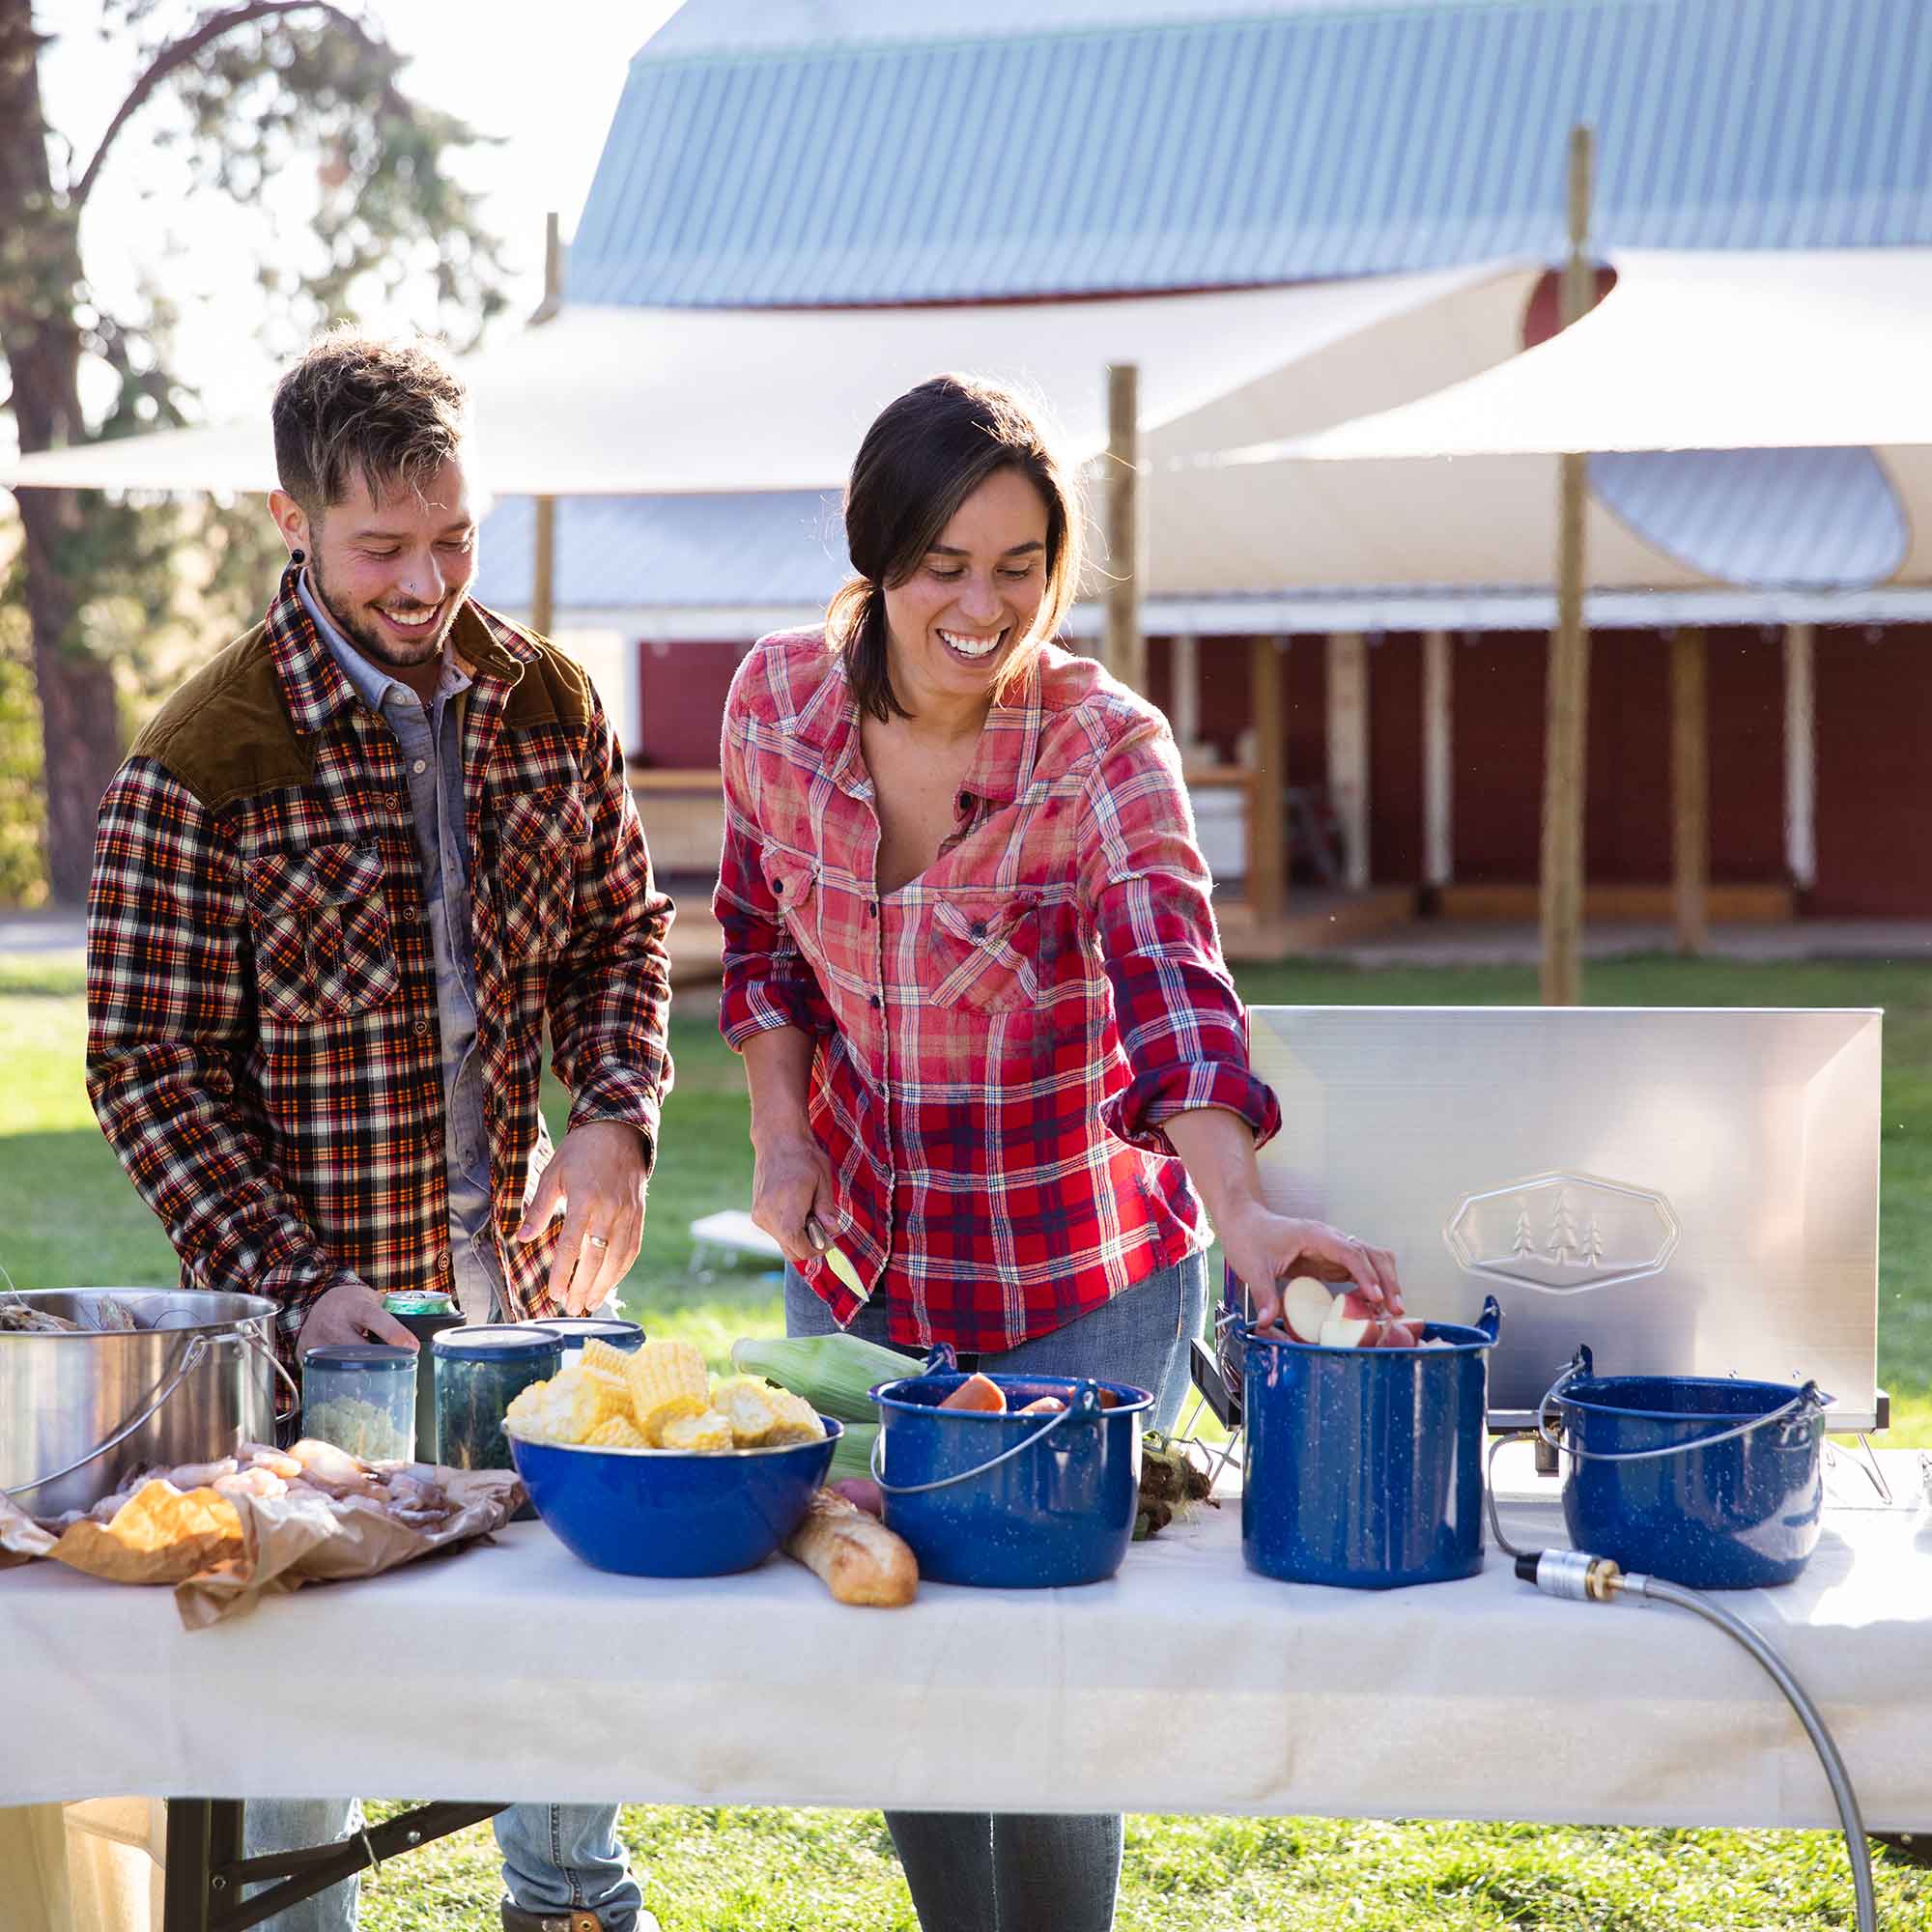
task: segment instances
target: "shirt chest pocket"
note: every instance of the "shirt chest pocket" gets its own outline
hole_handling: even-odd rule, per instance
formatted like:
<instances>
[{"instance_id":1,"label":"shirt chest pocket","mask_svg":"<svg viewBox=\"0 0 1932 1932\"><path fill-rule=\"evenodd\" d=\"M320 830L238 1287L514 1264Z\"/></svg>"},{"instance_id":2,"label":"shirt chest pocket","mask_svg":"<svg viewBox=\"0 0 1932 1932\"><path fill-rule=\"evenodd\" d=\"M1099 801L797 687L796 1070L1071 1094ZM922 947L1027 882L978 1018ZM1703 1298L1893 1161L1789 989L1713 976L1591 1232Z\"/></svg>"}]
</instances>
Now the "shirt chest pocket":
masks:
<instances>
[{"instance_id":1,"label":"shirt chest pocket","mask_svg":"<svg viewBox=\"0 0 1932 1932\"><path fill-rule=\"evenodd\" d=\"M398 993L400 978L379 851L371 845L339 842L294 853L271 853L246 862L243 887L254 939L258 1003L264 1014L286 1020L317 1020L355 1014L382 1006Z\"/></svg>"},{"instance_id":2,"label":"shirt chest pocket","mask_svg":"<svg viewBox=\"0 0 1932 1932\"><path fill-rule=\"evenodd\" d=\"M789 944L815 967L822 956L817 925L817 880L812 863L781 848L769 847L760 855L759 865Z\"/></svg>"},{"instance_id":3,"label":"shirt chest pocket","mask_svg":"<svg viewBox=\"0 0 1932 1932\"><path fill-rule=\"evenodd\" d=\"M931 901L929 969L923 976L931 1002L936 1006L968 1007L990 1014L1033 1008L1039 1000L1039 908L1033 900L1004 893L953 893Z\"/></svg>"},{"instance_id":4,"label":"shirt chest pocket","mask_svg":"<svg viewBox=\"0 0 1932 1932\"><path fill-rule=\"evenodd\" d=\"M588 838L588 815L575 786L561 785L510 796L497 807L501 952L513 963L549 960L560 953L571 932L578 861Z\"/></svg>"}]
</instances>

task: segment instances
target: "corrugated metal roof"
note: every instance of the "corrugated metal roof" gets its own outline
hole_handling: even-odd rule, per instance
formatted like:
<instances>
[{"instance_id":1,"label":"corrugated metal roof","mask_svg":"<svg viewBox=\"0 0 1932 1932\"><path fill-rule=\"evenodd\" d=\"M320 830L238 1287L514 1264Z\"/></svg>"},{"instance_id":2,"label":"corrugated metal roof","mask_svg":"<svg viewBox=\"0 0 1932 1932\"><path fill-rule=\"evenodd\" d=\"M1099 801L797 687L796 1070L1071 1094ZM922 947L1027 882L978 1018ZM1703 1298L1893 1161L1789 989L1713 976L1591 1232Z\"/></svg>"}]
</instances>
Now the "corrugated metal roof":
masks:
<instances>
[{"instance_id":1,"label":"corrugated metal roof","mask_svg":"<svg viewBox=\"0 0 1932 1932\"><path fill-rule=\"evenodd\" d=\"M1904 506L1883 467L1868 448L1818 448L1686 450L1600 453L1589 460L1593 492L1646 541L1709 576L1735 585L1815 589L1867 588L1891 579L1905 561L1911 537Z\"/></svg>"},{"instance_id":2,"label":"corrugated metal roof","mask_svg":"<svg viewBox=\"0 0 1932 1932\"><path fill-rule=\"evenodd\" d=\"M750 494L563 498L555 506L554 575L559 611L707 606L822 606L849 573L838 496L805 491ZM528 609L532 577L534 520L530 497L505 497L492 509L480 528L477 594L485 603L512 611Z\"/></svg>"},{"instance_id":3,"label":"corrugated metal roof","mask_svg":"<svg viewBox=\"0 0 1932 1932\"><path fill-rule=\"evenodd\" d=\"M1932 11L1920 0L1464 0L1464 4L1241 13L1218 20L1065 26L968 40L679 52L654 42L635 63L570 256L568 293L577 301L738 305L898 302L1299 281L1414 270L1516 254L1553 259L1563 248L1564 148L1573 123L1591 123L1600 142L1595 234L1599 246L1766 248L1932 244Z\"/></svg>"}]
</instances>

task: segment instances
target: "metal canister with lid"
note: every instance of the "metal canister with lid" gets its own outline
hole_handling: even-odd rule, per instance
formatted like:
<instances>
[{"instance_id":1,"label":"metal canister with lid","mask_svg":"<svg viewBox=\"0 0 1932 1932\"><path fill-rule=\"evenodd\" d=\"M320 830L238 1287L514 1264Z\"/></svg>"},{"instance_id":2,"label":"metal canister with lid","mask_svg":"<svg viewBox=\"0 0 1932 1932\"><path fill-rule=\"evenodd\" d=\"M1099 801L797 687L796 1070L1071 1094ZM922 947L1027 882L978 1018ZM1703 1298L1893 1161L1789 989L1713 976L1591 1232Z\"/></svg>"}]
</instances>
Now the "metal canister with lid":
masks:
<instances>
[{"instance_id":1,"label":"metal canister with lid","mask_svg":"<svg viewBox=\"0 0 1932 1932\"><path fill-rule=\"evenodd\" d=\"M367 1461L412 1461L415 1453L416 1358L408 1349L377 1344L337 1344L311 1348L302 1358L302 1428L305 1435L330 1443Z\"/></svg>"},{"instance_id":2,"label":"metal canister with lid","mask_svg":"<svg viewBox=\"0 0 1932 1932\"><path fill-rule=\"evenodd\" d=\"M384 1296L385 1310L414 1337L418 1347L416 1385L415 1435L417 1459L430 1463L441 1463L436 1410L436 1381L432 1345L436 1335L462 1324L466 1319L449 1294L439 1291L392 1293Z\"/></svg>"},{"instance_id":3,"label":"metal canister with lid","mask_svg":"<svg viewBox=\"0 0 1932 1932\"><path fill-rule=\"evenodd\" d=\"M510 1444L501 1427L509 1404L524 1387L558 1374L562 1355L562 1339L539 1325L486 1324L459 1326L437 1335L432 1342L436 1393L439 1461L449 1467L469 1469L512 1469Z\"/></svg>"}]
</instances>

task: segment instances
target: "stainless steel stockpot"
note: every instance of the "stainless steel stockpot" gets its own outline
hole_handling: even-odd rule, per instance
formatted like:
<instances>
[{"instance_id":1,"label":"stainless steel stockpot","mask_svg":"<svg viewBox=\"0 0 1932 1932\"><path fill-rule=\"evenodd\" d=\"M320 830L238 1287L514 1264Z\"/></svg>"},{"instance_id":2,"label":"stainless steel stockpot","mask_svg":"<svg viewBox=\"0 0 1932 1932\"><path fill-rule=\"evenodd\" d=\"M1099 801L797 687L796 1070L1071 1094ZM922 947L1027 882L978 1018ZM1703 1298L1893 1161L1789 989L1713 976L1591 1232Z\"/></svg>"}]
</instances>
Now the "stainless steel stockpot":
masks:
<instances>
[{"instance_id":1,"label":"stainless steel stockpot","mask_svg":"<svg viewBox=\"0 0 1932 1932\"><path fill-rule=\"evenodd\" d=\"M277 1304L257 1295L175 1290L92 1288L0 1294L82 1323L78 1332L0 1332L0 1488L26 1513L43 1518L89 1508L142 1466L212 1461L232 1453L238 1439L273 1441L272 1325ZM110 1296L131 1313L136 1328L97 1331L90 1326L98 1303Z\"/></svg>"}]
</instances>

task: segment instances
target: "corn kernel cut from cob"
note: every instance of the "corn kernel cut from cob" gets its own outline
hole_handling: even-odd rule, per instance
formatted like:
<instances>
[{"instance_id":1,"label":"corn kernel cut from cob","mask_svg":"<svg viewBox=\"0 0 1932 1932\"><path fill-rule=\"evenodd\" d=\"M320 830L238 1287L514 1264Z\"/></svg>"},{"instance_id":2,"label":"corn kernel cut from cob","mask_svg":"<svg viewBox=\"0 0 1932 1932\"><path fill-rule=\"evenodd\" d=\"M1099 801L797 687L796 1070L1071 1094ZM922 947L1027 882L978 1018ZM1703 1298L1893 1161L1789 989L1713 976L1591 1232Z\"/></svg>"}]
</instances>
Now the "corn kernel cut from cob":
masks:
<instances>
[{"instance_id":1,"label":"corn kernel cut from cob","mask_svg":"<svg viewBox=\"0 0 1932 1932\"><path fill-rule=\"evenodd\" d=\"M697 1413L709 1406L709 1378L702 1356L695 1345L685 1341L654 1340L646 1343L626 1358L624 1376L631 1396L634 1420L648 1438L656 1439L652 1414L672 1398L684 1397L696 1400Z\"/></svg>"},{"instance_id":2,"label":"corn kernel cut from cob","mask_svg":"<svg viewBox=\"0 0 1932 1932\"><path fill-rule=\"evenodd\" d=\"M763 1446L781 1420L780 1402L784 1392L753 1376L742 1376L720 1380L712 1387L712 1405L729 1416L736 1447Z\"/></svg>"},{"instance_id":3,"label":"corn kernel cut from cob","mask_svg":"<svg viewBox=\"0 0 1932 1932\"><path fill-rule=\"evenodd\" d=\"M707 1409L699 1415L677 1415L665 1424L661 1446L666 1449L704 1452L725 1451L735 1447L729 1417L717 1409Z\"/></svg>"},{"instance_id":4,"label":"corn kernel cut from cob","mask_svg":"<svg viewBox=\"0 0 1932 1932\"><path fill-rule=\"evenodd\" d=\"M686 1394L675 1394L662 1399L639 1414L637 1425L648 1447L666 1447L665 1430L677 1419L702 1416L710 1406L707 1398Z\"/></svg>"},{"instance_id":5,"label":"corn kernel cut from cob","mask_svg":"<svg viewBox=\"0 0 1932 1932\"><path fill-rule=\"evenodd\" d=\"M609 1416L595 1425L582 1439L584 1445L603 1448L639 1449L647 1446L644 1437L626 1414Z\"/></svg>"},{"instance_id":6,"label":"corn kernel cut from cob","mask_svg":"<svg viewBox=\"0 0 1932 1932\"><path fill-rule=\"evenodd\" d=\"M822 1440L826 1433L822 1420L804 1397L781 1388L775 1392L775 1405L779 1419L765 1436L765 1446L775 1446Z\"/></svg>"}]
</instances>

